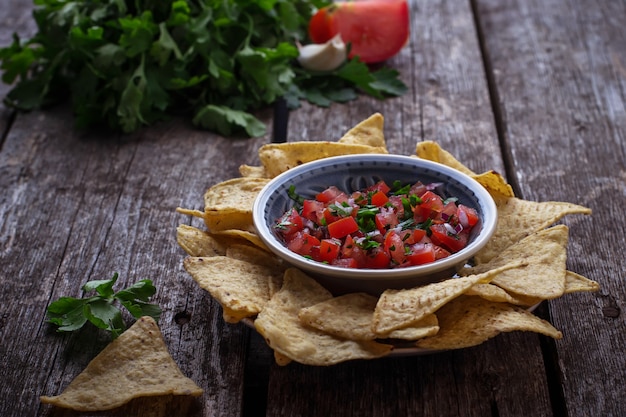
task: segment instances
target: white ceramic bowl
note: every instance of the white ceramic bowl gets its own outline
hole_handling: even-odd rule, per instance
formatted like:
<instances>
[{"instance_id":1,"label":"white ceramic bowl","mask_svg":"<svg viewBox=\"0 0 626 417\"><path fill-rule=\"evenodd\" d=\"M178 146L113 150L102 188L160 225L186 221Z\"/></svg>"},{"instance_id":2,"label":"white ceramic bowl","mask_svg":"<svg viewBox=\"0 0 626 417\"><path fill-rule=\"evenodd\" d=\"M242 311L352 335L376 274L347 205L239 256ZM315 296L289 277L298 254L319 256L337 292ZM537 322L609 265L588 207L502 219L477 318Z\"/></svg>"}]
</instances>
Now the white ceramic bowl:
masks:
<instances>
[{"instance_id":1,"label":"white ceramic bowl","mask_svg":"<svg viewBox=\"0 0 626 417\"><path fill-rule=\"evenodd\" d=\"M495 230L497 222L497 211L493 199L484 187L470 177L447 166L430 161L406 156L386 154L362 154L325 158L295 167L276 177L265 186L256 198L253 209L253 219L258 235L273 253L316 279L328 289L336 294L359 291L377 294L389 288L399 289L428 284L453 275L457 268L471 259L487 242ZM274 230L275 221L294 205L287 192L292 184L299 195L308 198L333 185L347 192L360 190L381 180L391 184L397 180L406 183L443 183L436 191L444 197L453 196L458 198L458 202L476 209L480 219L478 225L474 227L467 246L461 251L429 264L395 269L349 269L312 261L289 250L279 238Z\"/></svg>"}]
</instances>

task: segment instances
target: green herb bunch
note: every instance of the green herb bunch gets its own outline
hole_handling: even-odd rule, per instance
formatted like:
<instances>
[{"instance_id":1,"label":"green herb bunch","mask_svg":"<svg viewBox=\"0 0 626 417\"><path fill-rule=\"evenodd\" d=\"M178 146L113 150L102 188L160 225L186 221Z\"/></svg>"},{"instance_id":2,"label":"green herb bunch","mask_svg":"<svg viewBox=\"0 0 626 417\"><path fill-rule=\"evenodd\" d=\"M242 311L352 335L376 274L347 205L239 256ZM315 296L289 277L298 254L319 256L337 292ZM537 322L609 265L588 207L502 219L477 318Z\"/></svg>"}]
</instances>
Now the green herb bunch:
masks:
<instances>
[{"instance_id":1,"label":"green herb bunch","mask_svg":"<svg viewBox=\"0 0 626 417\"><path fill-rule=\"evenodd\" d=\"M290 108L297 108L303 99L320 106L352 100L361 92L380 98L402 94L407 90L395 71L385 67L374 71L357 59L351 59L335 71L322 73L307 71L297 64L298 51L296 41L306 43L308 22L316 9L329 4L330 0L36 0L33 15L39 31L30 39L22 40L15 34L11 45L0 49L0 66L3 82L15 85L4 100L7 105L24 110L40 108L70 97L77 126L81 128L105 125L117 131L130 132L173 115L192 115L193 125L226 135L263 136L267 128L251 113L284 98Z\"/></svg>"},{"instance_id":2,"label":"green herb bunch","mask_svg":"<svg viewBox=\"0 0 626 417\"><path fill-rule=\"evenodd\" d=\"M116 272L110 280L96 280L87 282L82 288L86 293L95 293L92 295L84 298L62 297L50 304L47 309L48 321L58 327L58 332L69 332L81 329L88 321L97 327L111 332L113 338L119 336L126 328L121 311L117 304L122 304L135 319L144 316L152 316L157 322L161 314L160 306L147 303L148 299L157 292L151 280L142 280L125 289L115 292L113 287L119 277Z\"/></svg>"}]
</instances>

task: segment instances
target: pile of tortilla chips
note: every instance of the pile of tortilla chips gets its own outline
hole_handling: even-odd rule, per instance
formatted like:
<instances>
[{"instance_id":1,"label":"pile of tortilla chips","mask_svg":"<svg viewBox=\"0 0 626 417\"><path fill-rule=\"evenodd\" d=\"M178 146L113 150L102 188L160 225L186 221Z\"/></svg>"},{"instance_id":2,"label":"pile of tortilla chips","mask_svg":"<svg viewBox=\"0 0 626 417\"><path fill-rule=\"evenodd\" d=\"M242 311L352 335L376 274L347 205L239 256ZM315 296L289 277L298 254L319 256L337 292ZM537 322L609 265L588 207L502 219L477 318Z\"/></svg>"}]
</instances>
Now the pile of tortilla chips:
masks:
<instances>
[{"instance_id":1,"label":"pile of tortilla chips","mask_svg":"<svg viewBox=\"0 0 626 417\"><path fill-rule=\"evenodd\" d=\"M330 365L349 360L378 358L391 354L397 347L410 345L415 350L425 349L444 350L475 346L503 332L532 331L558 339L563 335L549 323L529 312L541 301L557 298L567 293L599 290L599 284L566 269L567 226L554 224L568 214L590 214L591 210L575 204L556 202L532 202L517 198L503 177L492 171L477 175L433 142L418 142L415 156L448 165L471 176L489 190L497 204L499 217L497 230L487 246L476 255L471 267L465 266L453 277L430 285L399 290L389 289L379 295L352 293L335 296L302 271L284 264L269 251L255 234L252 221L252 207L255 195L271 178L293 167L317 159L344 154L387 153L381 114L375 114L350 130L336 142L297 142L263 145L259 150L260 166L244 166L240 168L241 177L217 184L206 190L204 211L178 208L179 212L204 219L207 229L202 230L186 225L177 228L177 241L189 256L183 262L186 272L222 306L225 321L236 323L243 319L252 324L274 351L276 362L281 365L294 361L311 365Z\"/></svg>"}]
</instances>

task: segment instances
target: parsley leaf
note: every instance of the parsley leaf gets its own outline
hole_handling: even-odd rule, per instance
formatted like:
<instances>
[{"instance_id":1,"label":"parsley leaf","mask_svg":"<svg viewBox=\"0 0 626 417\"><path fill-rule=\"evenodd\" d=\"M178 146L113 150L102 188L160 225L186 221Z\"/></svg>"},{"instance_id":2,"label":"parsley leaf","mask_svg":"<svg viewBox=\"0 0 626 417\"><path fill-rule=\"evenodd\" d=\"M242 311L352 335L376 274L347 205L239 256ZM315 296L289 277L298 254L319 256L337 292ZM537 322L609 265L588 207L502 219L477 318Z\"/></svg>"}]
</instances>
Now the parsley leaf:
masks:
<instances>
[{"instance_id":1,"label":"parsley leaf","mask_svg":"<svg viewBox=\"0 0 626 417\"><path fill-rule=\"evenodd\" d=\"M381 99L404 94L407 90L397 71L385 67L374 69L354 57L332 72L312 72L298 65L296 41L310 43L307 32L309 20L318 9L331 4L333 0L204 0L126 1L114 0L34 0L35 7L33 14L38 31L29 39L22 39L15 33L12 43L0 49L0 68L3 82L13 86L3 101L9 106L26 111L47 106L69 98L78 128L107 126L114 131L131 132L178 114L189 117L195 126L227 136L263 137L268 128L253 114L284 98L290 109L298 108L303 100L324 107L353 100L361 93Z\"/></svg>"},{"instance_id":2,"label":"parsley leaf","mask_svg":"<svg viewBox=\"0 0 626 417\"><path fill-rule=\"evenodd\" d=\"M117 302L127 309L134 318L139 318L143 316L152 316L157 322L161 314L161 309L156 305L147 303L148 299L155 294L156 290L151 280L142 280L125 289L115 292L113 287L119 277L116 272L110 280L96 280L87 282L82 288L86 293L95 293L95 295L85 298L62 297L50 304L47 310L48 322L58 326L57 332L68 332L78 330L88 322L90 322L97 327L111 332L113 339L118 336L126 329L121 310L114 304Z\"/></svg>"}]
</instances>

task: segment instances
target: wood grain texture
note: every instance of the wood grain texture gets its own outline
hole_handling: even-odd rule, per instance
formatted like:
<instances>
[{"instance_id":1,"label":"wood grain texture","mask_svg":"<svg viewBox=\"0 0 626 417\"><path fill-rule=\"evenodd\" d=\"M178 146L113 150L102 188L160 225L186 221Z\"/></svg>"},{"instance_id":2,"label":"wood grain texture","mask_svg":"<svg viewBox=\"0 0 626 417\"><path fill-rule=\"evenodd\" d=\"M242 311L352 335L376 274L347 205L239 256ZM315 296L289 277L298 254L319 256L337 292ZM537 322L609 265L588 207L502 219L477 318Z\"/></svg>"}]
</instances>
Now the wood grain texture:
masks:
<instances>
[{"instance_id":1,"label":"wood grain texture","mask_svg":"<svg viewBox=\"0 0 626 417\"><path fill-rule=\"evenodd\" d=\"M175 242L175 230L178 223L190 223L189 219L175 212L176 207L201 208L203 191L212 183L236 175L239 162L222 158L237 148L247 148L251 143L238 143L189 128L181 123L162 124L132 136L108 137L103 134L82 135L71 131L71 117L67 109L18 116L0 155L2 219L0 239L0 262L2 273L2 291L6 298L0 309L3 320L0 335L11 341L0 346L1 398L8 398L21 392L19 403L1 401L0 412L3 416L32 415L39 408L38 395L59 393L109 341L92 331L66 336L55 334L44 321L46 305L62 295L81 296L80 287L88 280L110 278L115 271L120 273L119 287L146 278L152 279L159 290L154 299L165 310L160 323L167 345L183 372L206 390L196 415L230 415L242 407L243 377L249 333L245 327L225 325L219 306L191 280L182 268L184 253Z\"/></svg>"},{"instance_id":2,"label":"wood grain texture","mask_svg":"<svg viewBox=\"0 0 626 417\"><path fill-rule=\"evenodd\" d=\"M558 200L575 202L593 208L593 216L568 218L565 222L572 229L568 252L568 268L599 282L603 288L597 293L567 297L550 303L551 316L555 325L563 331L564 339L556 343L558 365L563 389L563 410L572 416L620 416L626 414L626 372L625 298L624 272L626 263L622 255L626 249L624 213L626 178L626 32L622 29L626 15L626 4L622 1L478 1L480 16L494 76L515 178L525 198L536 200Z\"/></svg>"}]
</instances>

